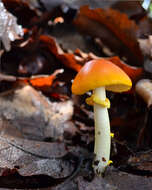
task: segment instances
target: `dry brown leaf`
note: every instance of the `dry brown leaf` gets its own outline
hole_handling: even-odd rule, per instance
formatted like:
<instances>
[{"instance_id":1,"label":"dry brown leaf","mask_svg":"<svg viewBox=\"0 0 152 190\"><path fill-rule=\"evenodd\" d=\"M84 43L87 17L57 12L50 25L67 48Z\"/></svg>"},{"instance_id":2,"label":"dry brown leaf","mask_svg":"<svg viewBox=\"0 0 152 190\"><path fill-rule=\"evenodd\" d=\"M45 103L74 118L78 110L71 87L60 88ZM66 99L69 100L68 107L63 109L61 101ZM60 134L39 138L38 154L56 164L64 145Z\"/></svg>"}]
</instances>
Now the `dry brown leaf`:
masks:
<instances>
[{"instance_id":1,"label":"dry brown leaf","mask_svg":"<svg viewBox=\"0 0 152 190\"><path fill-rule=\"evenodd\" d=\"M78 49L77 49L72 53L65 53L57 43L54 38L53 38L49 36L41 35L40 38L41 43L43 43L43 46L48 46L49 50L67 67L79 72L83 65L88 61L94 59L98 59L102 57L97 57L97 56L91 53L85 53L82 51ZM121 61L119 57L115 56L116 57L111 57L107 59L112 62L122 69L123 70L130 76L132 80L136 81L142 74L143 70L142 68L133 67L126 64Z\"/></svg>"},{"instance_id":2,"label":"dry brown leaf","mask_svg":"<svg viewBox=\"0 0 152 190\"><path fill-rule=\"evenodd\" d=\"M142 54L139 47L136 36L137 26L132 20L129 20L126 14L123 14L118 11L111 9L104 10L104 9L99 8L95 9L91 9L90 10L88 6L85 6L81 7L79 12L74 22L75 25L81 30L85 32L90 34L89 30L92 30L92 35L98 37L105 37L103 33L102 34L102 35L99 34L99 30L98 32L96 27L96 29L92 29L93 25L93 23L98 23L98 30L100 26L105 26L106 30L108 29L117 39L117 42L115 41L112 42L116 44L122 42L123 46L125 46L131 51L138 61L140 63L142 62L143 58Z\"/></svg>"},{"instance_id":3,"label":"dry brown leaf","mask_svg":"<svg viewBox=\"0 0 152 190\"><path fill-rule=\"evenodd\" d=\"M78 63L75 58L74 54L70 53L65 53L57 43L54 38L50 37L51 36L41 35L40 38L40 42L44 45L42 46L47 46L49 48L50 52L54 54L56 57L58 59L67 67L72 69L78 72L81 68L82 66L79 64Z\"/></svg>"},{"instance_id":4,"label":"dry brown leaf","mask_svg":"<svg viewBox=\"0 0 152 190\"><path fill-rule=\"evenodd\" d=\"M1 129L0 131L4 134L8 134L25 138L42 140L46 138L59 139L63 138L64 132L71 128L74 128L74 124L70 122L73 114L73 104L71 100L69 100L62 102L52 102L47 99L43 94L36 90L32 87L28 85L23 85L20 87L18 87L0 94L0 125Z\"/></svg>"}]
</instances>

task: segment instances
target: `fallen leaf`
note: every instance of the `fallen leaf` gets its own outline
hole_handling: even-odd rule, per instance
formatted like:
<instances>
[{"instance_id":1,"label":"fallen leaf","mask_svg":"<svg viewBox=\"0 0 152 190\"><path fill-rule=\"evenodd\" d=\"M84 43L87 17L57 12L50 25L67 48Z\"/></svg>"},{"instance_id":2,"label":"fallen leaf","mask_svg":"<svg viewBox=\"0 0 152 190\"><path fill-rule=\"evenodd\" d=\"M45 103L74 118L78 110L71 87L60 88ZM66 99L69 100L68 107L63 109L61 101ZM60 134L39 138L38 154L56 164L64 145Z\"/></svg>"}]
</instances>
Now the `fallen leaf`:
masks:
<instances>
[{"instance_id":1,"label":"fallen leaf","mask_svg":"<svg viewBox=\"0 0 152 190\"><path fill-rule=\"evenodd\" d=\"M150 150L146 150L148 151L140 151L135 154L131 156L130 157L128 160L127 166L128 164L128 169L132 170L133 172L138 174L139 172L141 176L142 175L152 176L152 161L151 157L152 155L152 151ZM126 169L127 171L127 167L126 165Z\"/></svg>"},{"instance_id":2,"label":"fallen leaf","mask_svg":"<svg viewBox=\"0 0 152 190\"><path fill-rule=\"evenodd\" d=\"M143 8L140 2L138 1L116 1L111 7L111 8L119 11L128 15L129 18L134 18L135 20L137 16L139 19L139 17L142 18L142 16L146 14L146 12Z\"/></svg>"},{"instance_id":3,"label":"fallen leaf","mask_svg":"<svg viewBox=\"0 0 152 190\"><path fill-rule=\"evenodd\" d=\"M82 67L76 60L74 56L74 54L69 53L65 53L57 43L54 38L50 37L52 36L41 35L40 37L40 41L43 45L48 46L48 47L52 54L53 53L65 66L70 68L73 69L78 72L81 68Z\"/></svg>"},{"instance_id":4,"label":"fallen leaf","mask_svg":"<svg viewBox=\"0 0 152 190\"><path fill-rule=\"evenodd\" d=\"M107 171L107 175L105 177L106 181L108 181L108 183L117 187L117 189L121 189L126 190L131 189L138 190L138 189L142 190L147 189L145 190L150 190L151 188L152 183L152 179L150 176L149 178L146 176L139 176L138 173L132 174L128 174L130 173L123 172L113 169L114 170L108 173Z\"/></svg>"},{"instance_id":5,"label":"fallen leaf","mask_svg":"<svg viewBox=\"0 0 152 190\"><path fill-rule=\"evenodd\" d=\"M1 40L4 46L6 51L10 51L11 47L11 41L15 41L17 39L21 39L24 33L23 34L22 26L17 24L17 18L9 12L7 10L3 4L1 1L0 6L0 15L1 21L0 19L1 25L0 38L0 42Z\"/></svg>"},{"instance_id":6,"label":"fallen leaf","mask_svg":"<svg viewBox=\"0 0 152 190\"><path fill-rule=\"evenodd\" d=\"M75 172L75 167L80 164L77 161L77 156L71 155L67 153L66 148L64 143L51 143L36 141L27 140L6 135L0 134L0 157L2 158L0 162L1 173L0 174L0 181L1 187L12 188L26 188L51 186L55 186L65 181L69 176Z\"/></svg>"},{"instance_id":7,"label":"fallen leaf","mask_svg":"<svg viewBox=\"0 0 152 190\"><path fill-rule=\"evenodd\" d=\"M58 69L60 70L57 70L52 74L48 76L49 75L37 75L27 78L22 78L18 77L17 80L17 82L24 82L38 89L45 92L47 91L47 89L51 87L53 82L58 74L64 73L62 72L65 70L61 69Z\"/></svg>"},{"instance_id":8,"label":"fallen leaf","mask_svg":"<svg viewBox=\"0 0 152 190\"><path fill-rule=\"evenodd\" d=\"M16 137L11 136L9 135L5 135L1 134L0 137L0 154L1 158L0 165L1 168L5 168L6 167L12 169L16 166L21 169L32 163L32 162L37 160L53 158L60 157L66 154L67 152L65 148L66 148L64 144L65 143L49 143L45 142L28 140Z\"/></svg>"},{"instance_id":9,"label":"fallen leaf","mask_svg":"<svg viewBox=\"0 0 152 190\"><path fill-rule=\"evenodd\" d=\"M7 10L17 17L18 19L19 24L20 24L25 27L29 26L29 25L32 21L33 18L38 16L37 15L37 14L35 10L34 9L30 9L30 8L27 2L23 2L22 0L3 0L3 2Z\"/></svg>"},{"instance_id":10,"label":"fallen leaf","mask_svg":"<svg viewBox=\"0 0 152 190\"><path fill-rule=\"evenodd\" d=\"M62 61L64 65L78 72L79 72L82 66L83 65L78 64L78 62L76 60L74 55L69 53L66 53L59 55L59 59Z\"/></svg>"},{"instance_id":11,"label":"fallen leaf","mask_svg":"<svg viewBox=\"0 0 152 190\"><path fill-rule=\"evenodd\" d=\"M48 138L57 139L62 139L65 131L67 131L70 127L75 129L75 126L70 123L73 113L73 104L71 100L69 100L62 102L51 102L41 93L37 91L29 85L22 85L22 86L0 94L0 114L2 131L7 134L14 135L30 139L34 139L43 140ZM70 134L70 129L69 132Z\"/></svg>"},{"instance_id":12,"label":"fallen leaf","mask_svg":"<svg viewBox=\"0 0 152 190\"><path fill-rule=\"evenodd\" d=\"M77 180L78 185L78 189L81 190L85 190L83 189L88 190L93 190L91 189L98 190L102 190L100 189L109 190L117 190L117 187L113 185L111 185L107 182L103 179L105 178L97 177L96 177L90 182L86 180L85 180L81 177L80 176Z\"/></svg>"},{"instance_id":13,"label":"fallen leaf","mask_svg":"<svg viewBox=\"0 0 152 190\"><path fill-rule=\"evenodd\" d=\"M84 6L82 7L81 7L77 16L75 20L74 19L74 24L81 30L89 34L94 37L98 37L102 39L105 43L107 41L110 46L113 50L118 51L124 54L124 56L128 56L128 59L132 62L134 59L134 64L138 65L142 63L143 59L143 57L137 41L136 32L138 28L134 21L128 19L127 15L115 10L111 9L109 9L105 10L100 8L96 9L89 9L88 6ZM110 42L106 33L107 29L109 33L109 37L111 41ZM129 50L130 56L127 52L127 49ZM112 35L114 35L115 39L112 38ZM124 52L122 50L127 47ZM133 57L131 59L131 53ZM105 27L104 29L103 31L103 27Z\"/></svg>"}]
</instances>

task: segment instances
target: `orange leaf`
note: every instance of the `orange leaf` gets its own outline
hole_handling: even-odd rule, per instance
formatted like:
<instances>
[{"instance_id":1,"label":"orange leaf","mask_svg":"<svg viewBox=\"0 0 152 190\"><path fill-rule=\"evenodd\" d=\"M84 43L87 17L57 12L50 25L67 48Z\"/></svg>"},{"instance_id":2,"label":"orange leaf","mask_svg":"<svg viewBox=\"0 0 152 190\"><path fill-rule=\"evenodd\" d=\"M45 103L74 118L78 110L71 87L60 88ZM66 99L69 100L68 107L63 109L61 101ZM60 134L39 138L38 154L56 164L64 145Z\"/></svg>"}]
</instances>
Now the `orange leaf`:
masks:
<instances>
[{"instance_id":1,"label":"orange leaf","mask_svg":"<svg viewBox=\"0 0 152 190\"><path fill-rule=\"evenodd\" d=\"M59 56L60 60L64 63L64 65L70 68L75 70L75 71L79 72L82 66L83 65L78 64L75 58L74 54L66 53L63 54Z\"/></svg>"},{"instance_id":2,"label":"orange leaf","mask_svg":"<svg viewBox=\"0 0 152 190\"><path fill-rule=\"evenodd\" d=\"M53 75L49 75L51 76L47 76L35 77L31 79L30 80L30 84L34 87L38 88L47 87L45 86L50 87L51 86L53 81L55 78L55 76Z\"/></svg>"},{"instance_id":3,"label":"orange leaf","mask_svg":"<svg viewBox=\"0 0 152 190\"><path fill-rule=\"evenodd\" d=\"M43 35L42 34L39 38L39 39L43 46L47 46L52 53L57 56L58 54L58 49L56 44L55 39L49 36Z\"/></svg>"},{"instance_id":4,"label":"orange leaf","mask_svg":"<svg viewBox=\"0 0 152 190\"><path fill-rule=\"evenodd\" d=\"M44 90L47 88L50 88L53 82L56 77L56 75L63 72L63 69L58 69L60 70L57 70L52 74L48 76L49 75L39 75L28 78L19 78L21 77L17 78L18 83L19 82L22 82L26 84L27 84L27 83L32 85L34 87L39 89L43 91Z\"/></svg>"}]
</instances>

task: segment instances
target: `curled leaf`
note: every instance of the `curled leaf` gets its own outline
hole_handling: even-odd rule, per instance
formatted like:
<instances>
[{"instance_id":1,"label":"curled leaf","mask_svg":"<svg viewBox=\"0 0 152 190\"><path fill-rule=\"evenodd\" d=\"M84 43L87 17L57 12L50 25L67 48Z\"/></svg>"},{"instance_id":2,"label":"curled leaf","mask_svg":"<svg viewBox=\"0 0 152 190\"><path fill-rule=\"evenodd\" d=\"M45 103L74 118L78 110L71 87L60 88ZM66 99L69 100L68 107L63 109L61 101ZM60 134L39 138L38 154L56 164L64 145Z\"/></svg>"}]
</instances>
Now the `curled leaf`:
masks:
<instances>
[{"instance_id":1,"label":"curled leaf","mask_svg":"<svg viewBox=\"0 0 152 190\"><path fill-rule=\"evenodd\" d=\"M54 54L58 60L60 60L65 66L74 70L78 72L81 68L82 66L79 64L78 63L76 59L75 58L74 54L70 53L65 53L57 43L54 38L50 37L52 36L41 35L40 38L40 42L44 45L42 46L47 46L49 48L50 52Z\"/></svg>"},{"instance_id":2,"label":"curled leaf","mask_svg":"<svg viewBox=\"0 0 152 190\"><path fill-rule=\"evenodd\" d=\"M67 67L79 72L81 68L85 63L86 62L93 59L98 59L102 57L98 57L92 53L88 53L88 54L78 49L77 49L72 53L65 53L57 43L53 37L42 35L40 37L40 40L43 44L44 45L48 46L49 49L56 57L58 59ZM143 69L127 65L128 64L123 63L123 61L121 61L119 57L116 56L114 57L107 58L107 59L115 64L125 71L130 77L131 79L135 81L136 80L140 77L143 71Z\"/></svg>"},{"instance_id":3,"label":"curled leaf","mask_svg":"<svg viewBox=\"0 0 152 190\"><path fill-rule=\"evenodd\" d=\"M64 70L62 69L58 70L56 70L52 75L46 76L32 77L30 80L30 85L31 83L33 87L41 88L46 87L50 87L52 85L53 81L56 77L57 74L63 73Z\"/></svg>"},{"instance_id":4,"label":"curled leaf","mask_svg":"<svg viewBox=\"0 0 152 190\"><path fill-rule=\"evenodd\" d=\"M76 60L74 55L69 53L66 53L59 55L59 59L64 63L64 65L75 70L75 71L79 72L82 66L83 65L78 64Z\"/></svg>"},{"instance_id":5,"label":"curled leaf","mask_svg":"<svg viewBox=\"0 0 152 190\"><path fill-rule=\"evenodd\" d=\"M64 70L62 69L58 69L60 70L56 70L53 74L49 75L39 75L28 78L18 78L17 80L20 82L22 82L30 84L34 87L39 89L44 90L47 88L50 88L53 82L56 77L57 74L63 73Z\"/></svg>"}]
</instances>

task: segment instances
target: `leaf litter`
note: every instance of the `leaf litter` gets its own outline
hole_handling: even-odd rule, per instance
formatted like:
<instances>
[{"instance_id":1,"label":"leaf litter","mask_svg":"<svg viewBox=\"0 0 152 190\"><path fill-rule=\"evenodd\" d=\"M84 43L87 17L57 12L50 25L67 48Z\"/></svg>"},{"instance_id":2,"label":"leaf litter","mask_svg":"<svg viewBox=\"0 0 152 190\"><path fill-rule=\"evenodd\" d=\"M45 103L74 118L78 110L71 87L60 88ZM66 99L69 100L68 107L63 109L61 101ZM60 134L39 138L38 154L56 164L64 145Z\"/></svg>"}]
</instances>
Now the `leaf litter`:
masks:
<instances>
[{"instance_id":1,"label":"leaf litter","mask_svg":"<svg viewBox=\"0 0 152 190\"><path fill-rule=\"evenodd\" d=\"M147 97L143 99L138 94L135 88L138 81L145 78L151 81L151 72L150 68L151 60L151 36L150 20L140 4L135 2L131 6L130 2L125 2L125 7L122 8L122 2L117 1L105 4L94 1L94 5L84 6L78 1L68 2L70 1L40 1L15 1L3 0L4 5L9 12L16 16L17 22L24 27L24 36L12 42L10 52L1 52L0 95L0 124L1 129L0 142L0 188L29 189L40 188L63 189L87 189L106 189L104 190L115 189L151 189L151 148L152 144L151 137L151 106L147 107L146 102L151 102L151 97ZM88 94L78 97L71 94L71 86L73 78L76 74L87 61L100 58L104 58L110 60L115 64L122 68L131 78L133 82L133 87L131 91L121 94L116 94L109 92L106 94L112 103L109 111L112 130L115 134L112 144L112 154L113 166L108 167L104 178L94 176L92 167L94 136L94 129L93 112L92 107L85 104L85 99ZM146 23L146 31L141 26ZM61 18L63 22L55 22ZM140 93L143 89L139 87ZM83 30L83 34L79 32Z\"/></svg>"}]
</instances>

